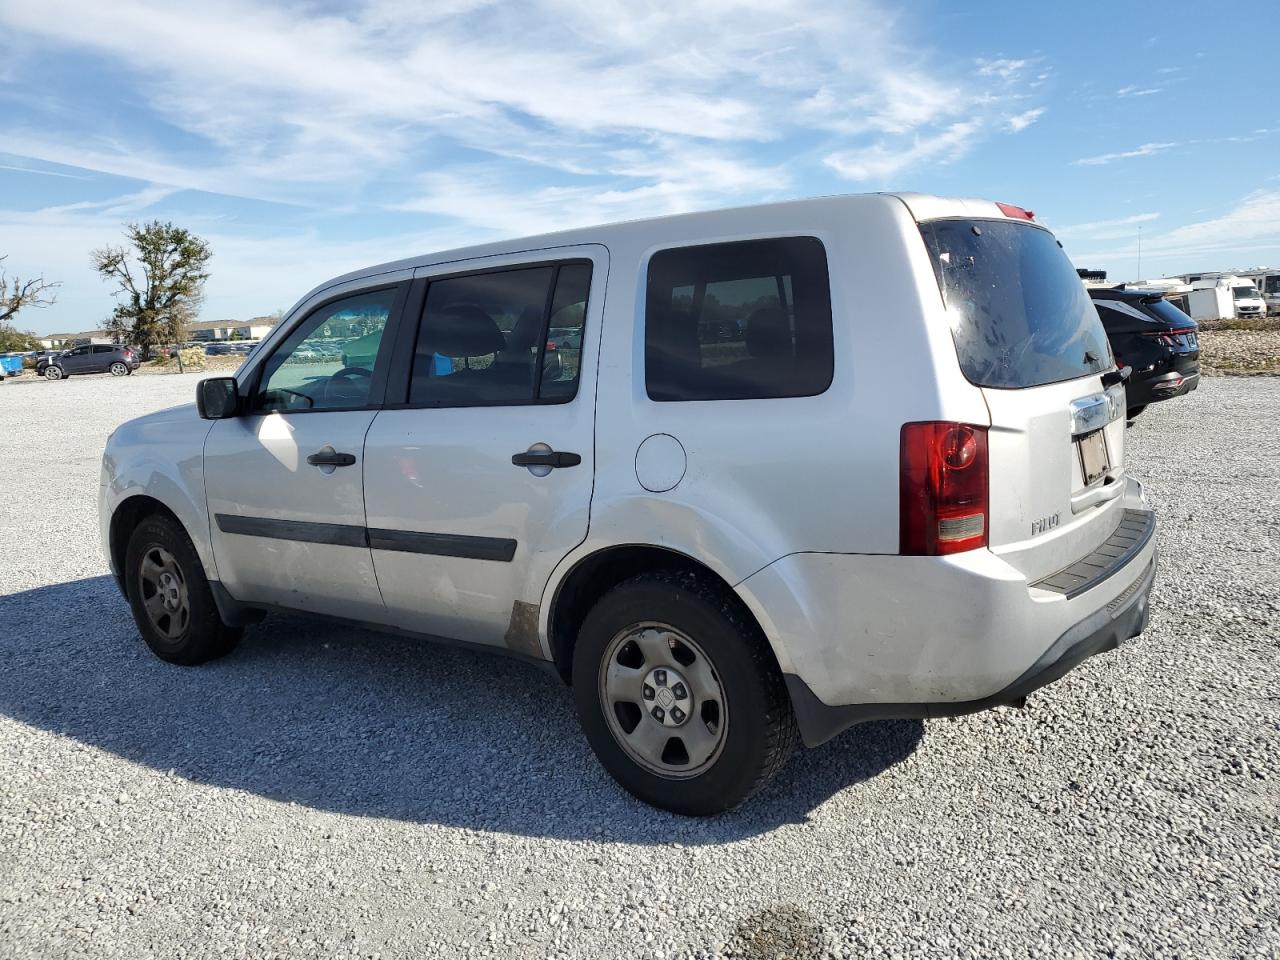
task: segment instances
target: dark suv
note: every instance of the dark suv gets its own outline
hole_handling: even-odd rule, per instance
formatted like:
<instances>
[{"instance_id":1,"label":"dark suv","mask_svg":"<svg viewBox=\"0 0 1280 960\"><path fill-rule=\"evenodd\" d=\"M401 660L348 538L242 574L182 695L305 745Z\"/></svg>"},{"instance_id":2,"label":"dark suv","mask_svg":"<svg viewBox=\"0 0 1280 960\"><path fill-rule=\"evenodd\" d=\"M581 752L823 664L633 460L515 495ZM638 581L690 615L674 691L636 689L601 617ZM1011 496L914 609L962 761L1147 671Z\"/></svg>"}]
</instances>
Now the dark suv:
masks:
<instances>
[{"instance_id":1,"label":"dark suv","mask_svg":"<svg viewBox=\"0 0 1280 960\"><path fill-rule=\"evenodd\" d=\"M1113 288L1091 288L1089 292L1107 333L1117 366L1129 366L1133 371L1127 383L1128 415L1130 419L1140 414L1149 403L1183 395L1197 389L1199 377L1197 324L1185 313L1158 294L1150 291Z\"/></svg>"},{"instance_id":2,"label":"dark suv","mask_svg":"<svg viewBox=\"0 0 1280 960\"><path fill-rule=\"evenodd\" d=\"M37 364L36 373L50 380L59 380L75 374L109 373L114 376L128 376L141 365L139 356L131 347L106 344L90 344L76 347L47 359L43 359Z\"/></svg>"}]
</instances>

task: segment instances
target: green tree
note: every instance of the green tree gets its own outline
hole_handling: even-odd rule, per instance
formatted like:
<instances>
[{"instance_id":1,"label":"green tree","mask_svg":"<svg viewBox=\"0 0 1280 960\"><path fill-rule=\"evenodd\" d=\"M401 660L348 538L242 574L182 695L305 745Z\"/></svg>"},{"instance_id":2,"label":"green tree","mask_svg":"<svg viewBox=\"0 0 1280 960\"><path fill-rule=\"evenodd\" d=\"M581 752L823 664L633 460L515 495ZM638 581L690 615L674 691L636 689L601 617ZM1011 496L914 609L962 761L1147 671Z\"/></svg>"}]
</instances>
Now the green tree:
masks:
<instances>
[{"instance_id":1,"label":"green tree","mask_svg":"<svg viewBox=\"0 0 1280 960\"><path fill-rule=\"evenodd\" d=\"M19 352L27 352L41 349L41 344L34 334L28 331L22 331L15 329L11 324L0 322L0 353Z\"/></svg>"},{"instance_id":2,"label":"green tree","mask_svg":"<svg viewBox=\"0 0 1280 960\"><path fill-rule=\"evenodd\" d=\"M136 344L148 358L156 346L184 342L187 323L192 321L203 298L203 286L209 275L206 268L212 254L208 243L185 229L168 222L152 221L144 225L129 224L126 229L127 245L103 247L92 252L93 265L104 279L116 282L117 305L106 327L116 341Z\"/></svg>"},{"instance_id":3,"label":"green tree","mask_svg":"<svg viewBox=\"0 0 1280 960\"><path fill-rule=\"evenodd\" d=\"M0 267L0 352L30 351L40 349L40 345L33 333L17 330L12 323L13 318L24 308L39 308L51 305L57 300L52 292L60 283L47 281L41 276L22 281L19 277L10 278ZM8 257L0 255L0 265Z\"/></svg>"}]
</instances>

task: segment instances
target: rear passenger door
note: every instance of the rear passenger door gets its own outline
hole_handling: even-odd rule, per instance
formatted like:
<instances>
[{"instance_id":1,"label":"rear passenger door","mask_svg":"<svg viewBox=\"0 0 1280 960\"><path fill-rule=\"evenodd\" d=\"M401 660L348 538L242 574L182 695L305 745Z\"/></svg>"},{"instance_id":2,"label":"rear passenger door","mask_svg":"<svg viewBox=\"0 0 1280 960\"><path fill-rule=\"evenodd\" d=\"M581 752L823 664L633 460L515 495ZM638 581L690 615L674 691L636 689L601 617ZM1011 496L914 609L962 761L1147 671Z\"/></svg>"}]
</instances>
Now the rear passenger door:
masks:
<instances>
[{"instance_id":1,"label":"rear passenger door","mask_svg":"<svg viewBox=\"0 0 1280 960\"><path fill-rule=\"evenodd\" d=\"M96 344L91 347L86 372L100 373L105 372L109 369L112 356L116 350L116 346L105 344Z\"/></svg>"},{"instance_id":2,"label":"rear passenger door","mask_svg":"<svg viewBox=\"0 0 1280 960\"><path fill-rule=\"evenodd\" d=\"M418 271L420 320L407 314L397 349L399 403L393 403L394 378L385 409L376 416L365 441L364 482L369 535L378 582L391 619L402 628L541 656L537 604L554 565L586 538L593 477L595 376L608 258L604 247L584 246ZM580 338L563 332L555 350L549 349L548 330L580 331Z\"/></svg>"}]
</instances>

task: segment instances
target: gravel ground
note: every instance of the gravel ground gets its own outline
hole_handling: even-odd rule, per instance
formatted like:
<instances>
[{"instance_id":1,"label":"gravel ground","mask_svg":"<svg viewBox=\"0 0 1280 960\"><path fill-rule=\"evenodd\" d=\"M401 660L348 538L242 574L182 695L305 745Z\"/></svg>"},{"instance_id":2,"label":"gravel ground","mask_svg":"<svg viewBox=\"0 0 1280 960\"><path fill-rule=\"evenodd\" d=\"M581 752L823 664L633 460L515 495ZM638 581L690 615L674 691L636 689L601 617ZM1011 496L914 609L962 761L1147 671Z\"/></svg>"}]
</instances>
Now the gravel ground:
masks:
<instances>
[{"instance_id":1,"label":"gravel ground","mask_svg":"<svg viewBox=\"0 0 1280 960\"><path fill-rule=\"evenodd\" d=\"M1210 329L1199 332L1202 365L1206 371L1230 374L1247 373L1280 373L1280 330Z\"/></svg>"},{"instance_id":2,"label":"gravel ground","mask_svg":"<svg viewBox=\"0 0 1280 960\"><path fill-rule=\"evenodd\" d=\"M5 494L0 582L0 957L746 957L1280 957L1280 663L1279 650L1280 379L1212 379L1189 398L1152 406L1129 432L1131 469L1145 478L1161 517L1162 564L1148 633L1032 697L1028 708L945 721L872 723L794 759L767 791L738 812L708 821L681 820L635 803L602 774L578 731L567 692L548 676L513 662L283 617L268 618L230 658L193 670L164 665L145 650L99 554L95 500L100 448L115 423L192 396L195 376L0 384L0 488Z\"/></svg>"}]
</instances>

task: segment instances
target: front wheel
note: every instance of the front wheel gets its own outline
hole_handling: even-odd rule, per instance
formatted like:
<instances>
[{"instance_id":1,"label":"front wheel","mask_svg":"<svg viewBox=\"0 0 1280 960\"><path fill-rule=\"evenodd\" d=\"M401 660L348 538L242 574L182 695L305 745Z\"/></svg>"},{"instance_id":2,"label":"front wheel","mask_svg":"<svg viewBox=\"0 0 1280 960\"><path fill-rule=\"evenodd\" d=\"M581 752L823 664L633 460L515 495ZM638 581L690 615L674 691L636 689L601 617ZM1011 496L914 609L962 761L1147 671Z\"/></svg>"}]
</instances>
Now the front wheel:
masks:
<instances>
[{"instance_id":1,"label":"front wheel","mask_svg":"<svg viewBox=\"0 0 1280 960\"><path fill-rule=\"evenodd\" d=\"M44 372L46 379L50 381L55 381L63 379L64 375L62 369L55 365L49 365Z\"/></svg>"},{"instance_id":2,"label":"front wheel","mask_svg":"<svg viewBox=\"0 0 1280 960\"><path fill-rule=\"evenodd\" d=\"M109 370L110 374L115 377L123 377L129 375L130 372L128 367L125 363L117 361L111 364Z\"/></svg>"},{"instance_id":3,"label":"front wheel","mask_svg":"<svg viewBox=\"0 0 1280 960\"><path fill-rule=\"evenodd\" d=\"M797 742L797 729L783 680L763 635L731 594L708 579L672 571L634 577L608 592L586 616L574 651L573 680L576 706L584 731L603 766L625 789L646 802L682 815L705 816L728 810L752 796L783 766Z\"/></svg>"},{"instance_id":4,"label":"front wheel","mask_svg":"<svg viewBox=\"0 0 1280 960\"><path fill-rule=\"evenodd\" d=\"M144 519L133 532L127 550L124 571L126 590L135 621L144 640L155 655L172 664L195 665L224 655L237 646L242 630L226 626L220 618L209 583L194 547L182 526L168 516L153 515Z\"/></svg>"}]
</instances>

